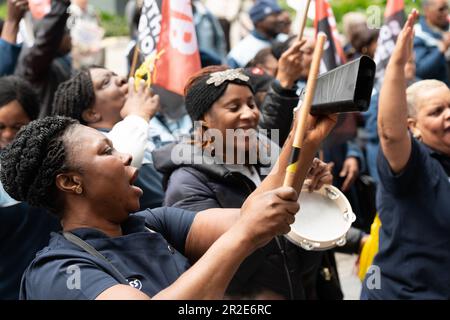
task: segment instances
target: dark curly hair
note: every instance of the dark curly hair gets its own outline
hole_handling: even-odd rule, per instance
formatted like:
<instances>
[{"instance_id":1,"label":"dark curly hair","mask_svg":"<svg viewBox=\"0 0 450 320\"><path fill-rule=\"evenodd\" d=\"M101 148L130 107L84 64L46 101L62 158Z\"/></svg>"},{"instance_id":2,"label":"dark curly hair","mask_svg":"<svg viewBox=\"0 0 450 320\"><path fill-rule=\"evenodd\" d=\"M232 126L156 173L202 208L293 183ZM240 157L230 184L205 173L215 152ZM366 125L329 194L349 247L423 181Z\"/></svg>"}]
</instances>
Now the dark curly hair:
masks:
<instances>
[{"instance_id":1,"label":"dark curly hair","mask_svg":"<svg viewBox=\"0 0 450 320\"><path fill-rule=\"evenodd\" d=\"M39 114L39 99L37 93L33 89L30 83L20 77L16 76L6 76L0 78L0 107L4 106L12 101L17 100L27 115L31 120L35 120Z\"/></svg>"},{"instance_id":2,"label":"dark curly hair","mask_svg":"<svg viewBox=\"0 0 450 320\"><path fill-rule=\"evenodd\" d=\"M92 79L89 70L85 69L78 72L75 76L59 85L54 97L52 107L52 115L66 116L77 120L82 124L86 125L87 123L83 120L82 115L83 111L91 107L95 102L95 92Z\"/></svg>"},{"instance_id":3,"label":"dark curly hair","mask_svg":"<svg viewBox=\"0 0 450 320\"><path fill-rule=\"evenodd\" d=\"M0 178L4 188L8 194L16 200L28 202L31 206L43 207L57 214L62 210L62 205L57 193L55 182L55 178L57 174L67 171L69 168L66 157L67 151L64 145L64 137L74 125L78 124L78 121L67 117L48 117L30 122L19 131L14 141L5 148L0 156L1 165Z\"/></svg>"}]
</instances>

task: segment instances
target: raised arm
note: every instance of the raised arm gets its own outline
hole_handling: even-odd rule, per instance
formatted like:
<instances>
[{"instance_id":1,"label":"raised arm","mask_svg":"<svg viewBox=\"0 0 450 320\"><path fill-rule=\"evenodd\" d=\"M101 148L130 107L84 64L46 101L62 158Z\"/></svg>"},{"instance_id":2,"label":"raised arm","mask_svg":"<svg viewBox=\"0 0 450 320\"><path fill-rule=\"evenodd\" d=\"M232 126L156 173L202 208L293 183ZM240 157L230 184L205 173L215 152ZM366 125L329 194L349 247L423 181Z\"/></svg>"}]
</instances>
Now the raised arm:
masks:
<instances>
[{"instance_id":1,"label":"raised arm","mask_svg":"<svg viewBox=\"0 0 450 320\"><path fill-rule=\"evenodd\" d=\"M15 1L13 0L8 0L7 7L7 15L0 38L0 76L13 74L16 66L21 49L21 45L16 44L17 35L19 28L19 23L28 8L28 0Z\"/></svg>"},{"instance_id":2,"label":"raised arm","mask_svg":"<svg viewBox=\"0 0 450 320\"><path fill-rule=\"evenodd\" d=\"M1 38L6 41L12 44L16 44L17 34L19 30L19 25L20 21L28 9L28 0L7 0L7 16L3 26L3 29L1 34Z\"/></svg>"},{"instance_id":3,"label":"raised arm","mask_svg":"<svg viewBox=\"0 0 450 320\"><path fill-rule=\"evenodd\" d=\"M299 192L308 173L321 143L334 127L336 123L337 119L336 115L318 116L312 116L310 115L308 119L307 125L309 129L307 130L304 144L302 150L302 154L295 178L295 182L294 189ZM285 170L290 162L293 140L296 127L296 122L294 119L294 125L282 149L277 162L268 176L264 179L262 183L254 192L255 193L263 192L277 188L283 185L285 174ZM321 171L330 171L331 167L324 168L323 163L320 166ZM321 174L314 170L313 175Z\"/></svg>"},{"instance_id":4,"label":"raised arm","mask_svg":"<svg viewBox=\"0 0 450 320\"><path fill-rule=\"evenodd\" d=\"M212 245L191 268L184 273L170 286L151 298L154 299L222 299L233 276L245 258L258 248L268 243L274 236L284 234L290 230L289 225L294 222L294 216L299 208L296 191L291 188L279 188L279 189L257 195L253 195L245 208L241 210L217 209L211 209L198 213L194 220L186 241L186 256L198 255L204 246L209 244L220 230L210 230L219 228L228 229ZM116 285L104 291L96 299L148 299L149 297L135 289L120 285ZM214 220L215 224L210 223Z\"/></svg>"},{"instance_id":5,"label":"raised arm","mask_svg":"<svg viewBox=\"0 0 450 320\"><path fill-rule=\"evenodd\" d=\"M279 129L279 145L283 145L289 134L289 130L291 126L293 118L293 109L297 106L299 98L296 91L295 81L300 78L302 67L302 58L303 54L300 49L307 42L305 40L295 42L287 51L283 53L278 62L278 68L276 77L276 81L273 81L269 90L261 106L261 115L259 123L260 127L267 129Z\"/></svg>"},{"instance_id":6,"label":"raised arm","mask_svg":"<svg viewBox=\"0 0 450 320\"><path fill-rule=\"evenodd\" d=\"M36 34L34 45L30 48L24 49L18 63L16 73L21 76L32 82L40 79L47 74L49 67L56 55L64 34L68 15L67 10L70 4L70 0L52 0L52 5L51 10L39 23L39 27Z\"/></svg>"},{"instance_id":7,"label":"raised arm","mask_svg":"<svg viewBox=\"0 0 450 320\"><path fill-rule=\"evenodd\" d=\"M279 188L279 189L253 196L246 207L242 209L240 215L238 210L224 212L224 209L212 209L199 213L195 219L187 240L186 255L191 256L200 247L199 242L203 242L203 238L208 236L209 230L204 227L214 227L209 222L213 220L207 218L203 220L207 215L213 215L218 218L233 215L237 220L208 250L198 261L171 286L154 297L161 299L222 299L230 281L244 259L256 249L268 243L274 236L287 233L290 229L289 225L294 222L294 215L299 209L296 192L291 188ZM225 220L231 222L233 218ZM202 221L207 221L205 225Z\"/></svg>"},{"instance_id":8,"label":"raised arm","mask_svg":"<svg viewBox=\"0 0 450 320\"><path fill-rule=\"evenodd\" d=\"M399 173L406 165L410 157L411 149L411 142L408 130L407 121L408 114L407 111L406 90L407 82L405 76L404 68L412 53L413 47L414 32L413 28L418 15L417 11L413 10L397 40L395 49L387 67L383 84L380 92L378 116L378 131L382 150L391 168L395 173Z\"/></svg>"}]
</instances>

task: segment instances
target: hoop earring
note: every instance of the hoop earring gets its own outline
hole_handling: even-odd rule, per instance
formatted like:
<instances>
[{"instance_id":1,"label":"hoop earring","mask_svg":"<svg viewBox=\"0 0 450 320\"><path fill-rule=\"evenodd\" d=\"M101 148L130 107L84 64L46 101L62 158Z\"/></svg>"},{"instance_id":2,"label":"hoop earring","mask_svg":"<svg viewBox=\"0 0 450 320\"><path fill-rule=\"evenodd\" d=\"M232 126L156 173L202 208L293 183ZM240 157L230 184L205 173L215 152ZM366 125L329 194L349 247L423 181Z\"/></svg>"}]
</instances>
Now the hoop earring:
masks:
<instances>
[{"instance_id":1,"label":"hoop earring","mask_svg":"<svg viewBox=\"0 0 450 320\"><path fill-rule=\"evenodd\" d=\"M80 186L82 185L78 185L74 190L76 194L82 194L83 190L84 189Z\"/></svg>"}]
</instances>

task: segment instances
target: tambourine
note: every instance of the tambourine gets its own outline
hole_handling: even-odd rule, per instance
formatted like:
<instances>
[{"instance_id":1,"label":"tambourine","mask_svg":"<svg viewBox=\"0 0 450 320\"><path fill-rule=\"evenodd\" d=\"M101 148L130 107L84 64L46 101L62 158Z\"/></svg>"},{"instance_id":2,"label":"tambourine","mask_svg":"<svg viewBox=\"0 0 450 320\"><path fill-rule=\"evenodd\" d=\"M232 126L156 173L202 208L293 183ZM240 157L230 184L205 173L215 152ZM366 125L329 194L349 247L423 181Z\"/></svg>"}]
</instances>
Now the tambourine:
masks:
<instances>
[{"instance_id":1,"label":"tambourine","mask_svg":"<svg viewBox=\"0 0 450 320\"><path fill-rule=\"evenodd\" d=\"M305 184L299 198L300 209L295 217L295 221L291 226L291 231L284 236L290 241L306 250L325 250L345 245L346 241L346 235L356 217L352 210L349 201L340 190L331 185L324 185L321 189L309 192Z\"/></svg>"}]
</instances>

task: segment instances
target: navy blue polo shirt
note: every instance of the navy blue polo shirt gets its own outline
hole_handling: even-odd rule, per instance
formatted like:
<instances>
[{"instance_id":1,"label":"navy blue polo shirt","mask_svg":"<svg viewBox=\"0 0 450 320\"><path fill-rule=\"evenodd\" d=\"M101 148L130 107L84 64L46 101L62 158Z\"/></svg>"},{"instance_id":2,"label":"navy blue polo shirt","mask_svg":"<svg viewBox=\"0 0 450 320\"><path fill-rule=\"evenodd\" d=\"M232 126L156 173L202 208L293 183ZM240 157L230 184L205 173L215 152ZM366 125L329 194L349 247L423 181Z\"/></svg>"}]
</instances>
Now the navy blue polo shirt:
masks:
<instances>
[{"instance_id":1,"label":"navy blue polo shirt","mask_svg":"<svg viewBox=\"0 0 450 320\"><path fill-rule=\"evenodd\" d=\"M117 237L109 237L97 229L85 228L77 229L70 231L85 241L106 257L131 285L149 296L153 296L173 283L190 266L187 259L183 256L186 239L194 218L195 214L191 212L175 208L159 208L146 210L132 215L122 225L123 236ZM94 299L105 290L121 282L114 277L110 263L95 257L65 239L61 233L52 233L49 246L39 252L25 273L22 280L20 298L25 299ZM154 231L150 232L146 227Z\"/></svg>"},{"instance_id":2,"label":"navy blue polo shirt","mask_svg":"<svg viewBox=\"0 0 450 320\"><path fill-rule=\"evenodd\" d=\"M377 196L379 214L382 224L379 237L379 251L374 260L373 265L378 266L381 272L379 286L374 288L375 273L368 273L364 282L362 296L371 299L450 299L450 166L449 157L439 154L411 137L412 143L411 156L404 170L399 174L394 174L380 149L378 159L378 169L380 176L380 185Z\"/></svg>"},{"instance_id":3,"label":"navy blue polo shirt","mask_svg":"<svg viewBox=\"0 0 450 320\"><path fill-rule=\"evenodd\" d=\"M22 275L35 256L37 252L47 246L50 238L50 233L61 230L59 219L55 216L43 209L31 207L26 203L20 202L13 205L0 208L0 300L17 300L19 297L19 291Z\"/></svg>"}]
</instances>

